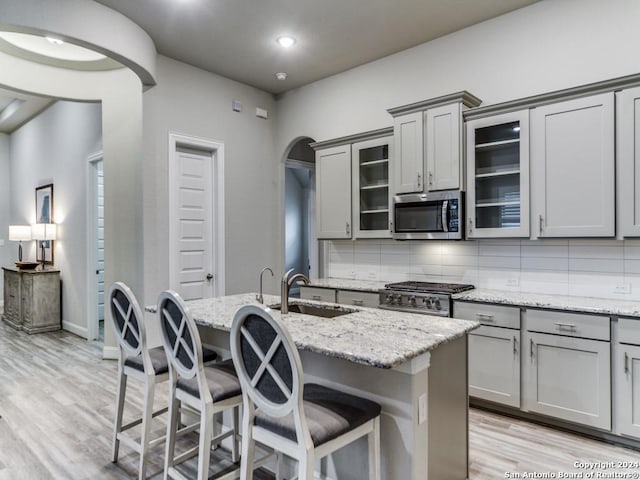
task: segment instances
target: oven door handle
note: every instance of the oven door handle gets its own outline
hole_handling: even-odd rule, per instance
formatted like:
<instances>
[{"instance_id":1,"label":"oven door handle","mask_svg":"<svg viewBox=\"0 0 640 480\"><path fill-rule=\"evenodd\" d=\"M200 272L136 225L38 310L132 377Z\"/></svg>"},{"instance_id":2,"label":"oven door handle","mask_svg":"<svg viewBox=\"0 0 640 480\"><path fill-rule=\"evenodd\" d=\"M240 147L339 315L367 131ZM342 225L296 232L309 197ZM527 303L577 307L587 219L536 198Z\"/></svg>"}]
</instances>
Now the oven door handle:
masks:
<instances>
[{"instance_id":1,"label":"oven door handle","mask_svg":"<svg viewBox=\"0 0 640 480\"><path fill-rule=\"evenodd\" d=\"M449 201L447 200L443 200L442 203L441 215L442 225L442 231L444 232L448 232L448 225L449 221L448 208Z\"/></svg>"}]
</instances>

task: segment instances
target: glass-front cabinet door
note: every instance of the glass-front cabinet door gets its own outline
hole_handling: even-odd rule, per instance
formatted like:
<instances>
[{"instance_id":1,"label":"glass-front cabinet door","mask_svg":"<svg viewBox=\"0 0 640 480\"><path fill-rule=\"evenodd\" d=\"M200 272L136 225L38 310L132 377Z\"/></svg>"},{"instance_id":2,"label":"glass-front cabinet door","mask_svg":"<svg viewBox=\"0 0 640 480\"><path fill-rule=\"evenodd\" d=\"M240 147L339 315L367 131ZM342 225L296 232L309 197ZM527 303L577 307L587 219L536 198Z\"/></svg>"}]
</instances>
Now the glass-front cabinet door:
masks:
<instances>
[{"instance_id":1,"label":"glass-front cabinet door","mask_svg":"<svg viewBox=\"0 0 640 480\"><path fill-rule=\"evenodd\" d=\"M390 153L393 148L393 138L389 136L352 144L352 176L354 180L352 201L354 226L354 238L387 238L391 236L390 229Z\"/></svg>"},{"instance_id":2,"label":"glass-front cabinet door","mask_svg":"<svg viewBox=\"0 0 640 480\"><path fill-rule=\"evenodd\" d=\"M471 120L466 123L467 134L467 238L514 237L529 237L529 111L525 110L495 116Z\"/></svg>"}]
</instances>

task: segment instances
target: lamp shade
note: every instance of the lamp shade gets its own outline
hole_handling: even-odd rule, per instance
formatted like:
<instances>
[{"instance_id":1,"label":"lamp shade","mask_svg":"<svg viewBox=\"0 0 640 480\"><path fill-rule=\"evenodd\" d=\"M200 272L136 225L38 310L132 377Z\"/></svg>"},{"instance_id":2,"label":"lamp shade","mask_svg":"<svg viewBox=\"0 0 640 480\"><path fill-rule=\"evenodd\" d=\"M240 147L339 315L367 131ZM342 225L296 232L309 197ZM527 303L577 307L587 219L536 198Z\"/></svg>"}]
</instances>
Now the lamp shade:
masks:
<instances>
[{"instance_id":1,"label":"lamp shade","mask_svg":"<svg viewBox=\"0 0 640 480\"><path fill-rule=\"evenodd\" d=\"M9 225L9 240L14 241L28 241L32 240L32 231L31 226L27 225Z\"/></svg>"},{"instance_id":2,"label":"lamp shade","mask_svg":"<svg viewBox=\"0 0 640 480\"><path fill-rule=\"evenodd\" d=\"M38 240L57 240L57 224L52 224L38 223L31 226L31 231L33 239Z\"/></svg>"}]
</instances>

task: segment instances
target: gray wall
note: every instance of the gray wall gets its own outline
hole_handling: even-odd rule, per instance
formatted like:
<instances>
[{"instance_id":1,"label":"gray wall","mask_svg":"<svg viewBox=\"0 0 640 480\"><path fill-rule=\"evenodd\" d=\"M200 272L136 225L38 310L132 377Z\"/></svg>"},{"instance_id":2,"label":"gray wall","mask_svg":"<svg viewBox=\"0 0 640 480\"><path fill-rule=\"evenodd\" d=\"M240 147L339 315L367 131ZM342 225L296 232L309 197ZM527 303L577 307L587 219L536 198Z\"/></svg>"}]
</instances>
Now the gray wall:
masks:
<instances>
[{"instance_id":1,"label":"gray wall","mask_svg":"<svg viewBox=\"0 0 640 480\"><path fill-rule=\"evenodd\" d=\"M301 136L309 136L319 141L354 133L390 126L393 120L386 109L466 89L481 98L486 105L639 72L636 46L640 44L640 31L636 22L640 15L640 3L636 0L618 0L611 2L599 0L546 0L418 46L284 94L278 100L277 152L281 154L292 140Z\"/></svg>"},{"instance_id":2,"label":"gray wall","mask_svg":"<svg viewBox=\"0 0 640 480\"><path fill-rule=\"evenodd\" d=\"M17 259L17 244L8 241L8 226L10 223L10 180L9 145L9 136L5 134L0 133L0 239L4 241L4 246L0 246L0 265L12 265ZM0 270L0 302L3 302L3 284L4 284L2 272Z\"/></svg>"},{"instance_id":3,"label":"gray wall","mask_svg":"<svg viewBox=\"0 0 640 480\"><path fill-rule=\"evenodd\" d=\"M169 287L169 222L168 133L173 132L213 140L224 144L226 263L226 294L258 290L258 274L263 266L269 266L275 271L276 277L265 276L265 292L278 292L277 278L281 267L281 245L276 227L279 221L280 181L274 145L275 125L275 101L271 95L256 89L198 69L159 55L157 66L158 85L144 94L144 227L145 301L153 304L161 291ZM267 108L270 118L266 120L255 117L255 107ZM244 107L241 113L231 111L232 99L240 100ZM157 341L157 337L152 332L151 341Z\"/></svg>"},{"instance_id":4,"label":"gray wall","mask_svg":"<svg viewBox=\"0 0 640 480\"><path fill-rule=\"evenodd\" d=\"M86 334L87 324L87 265L86 224L87 202L85 181L88 168L87 157L102 148L102 132L101 105L89 103L58 102L12 134L10 145L11 171L11 223L30 224L35 222L35 195L34 190L37 186L54 183L54 221L59 224L58 231L59 240L55 242L54 260L56 268L60 269L63 283L63 322L66 328L79 334ZM36 260L35 241L23 246L25 260Z\"/></svg>"}]
</instances>

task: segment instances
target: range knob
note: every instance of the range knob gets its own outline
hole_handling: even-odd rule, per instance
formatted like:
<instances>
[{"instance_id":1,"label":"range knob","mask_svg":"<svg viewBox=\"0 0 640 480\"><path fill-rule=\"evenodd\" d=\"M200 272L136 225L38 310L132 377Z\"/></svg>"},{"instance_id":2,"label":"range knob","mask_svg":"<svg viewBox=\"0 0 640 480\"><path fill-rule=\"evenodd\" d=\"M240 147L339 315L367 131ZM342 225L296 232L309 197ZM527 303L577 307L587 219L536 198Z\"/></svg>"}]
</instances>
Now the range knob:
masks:
<instances>
[{"instance_id":1,"label":"range knob","mask_svg":"<svg viewBox=\"0 0 640 480\"><path fill-rule=\"evenodd\" d=\"M409 298L409 301L412 306L416 306L416 297L417 296L413 295Z\"/></svg>"},{"instance_id":2,"label":"range knob","mask_svg":"<svg viewBox=\"0 0 640 480\"><path fill-rule=\"evenodd\" d=\"M402 302L402 295L400 294L396 294L395 297L396 300L396 304L400 305Z\"/></svg>"},{"instance_id":3,"label":"range knob","mask_svg":"<svg viewBox=\"0 0 640 480\"><path fill-rule=\"evenodd\" d=\"M393 304L394 300L394 295L392 294L386 294L385 303L390 305Z\"/></svg>"},{"instance_id":4,"label":"range knob","mask_svg":"<svg viewBox=\"0 0 640 480\"><path fill-rule=\"evenodd\" d=\"M435 299L433 304L436 310L441 310L441 306L440 301L439 299Z\"/></svg>"}]
</instances>

